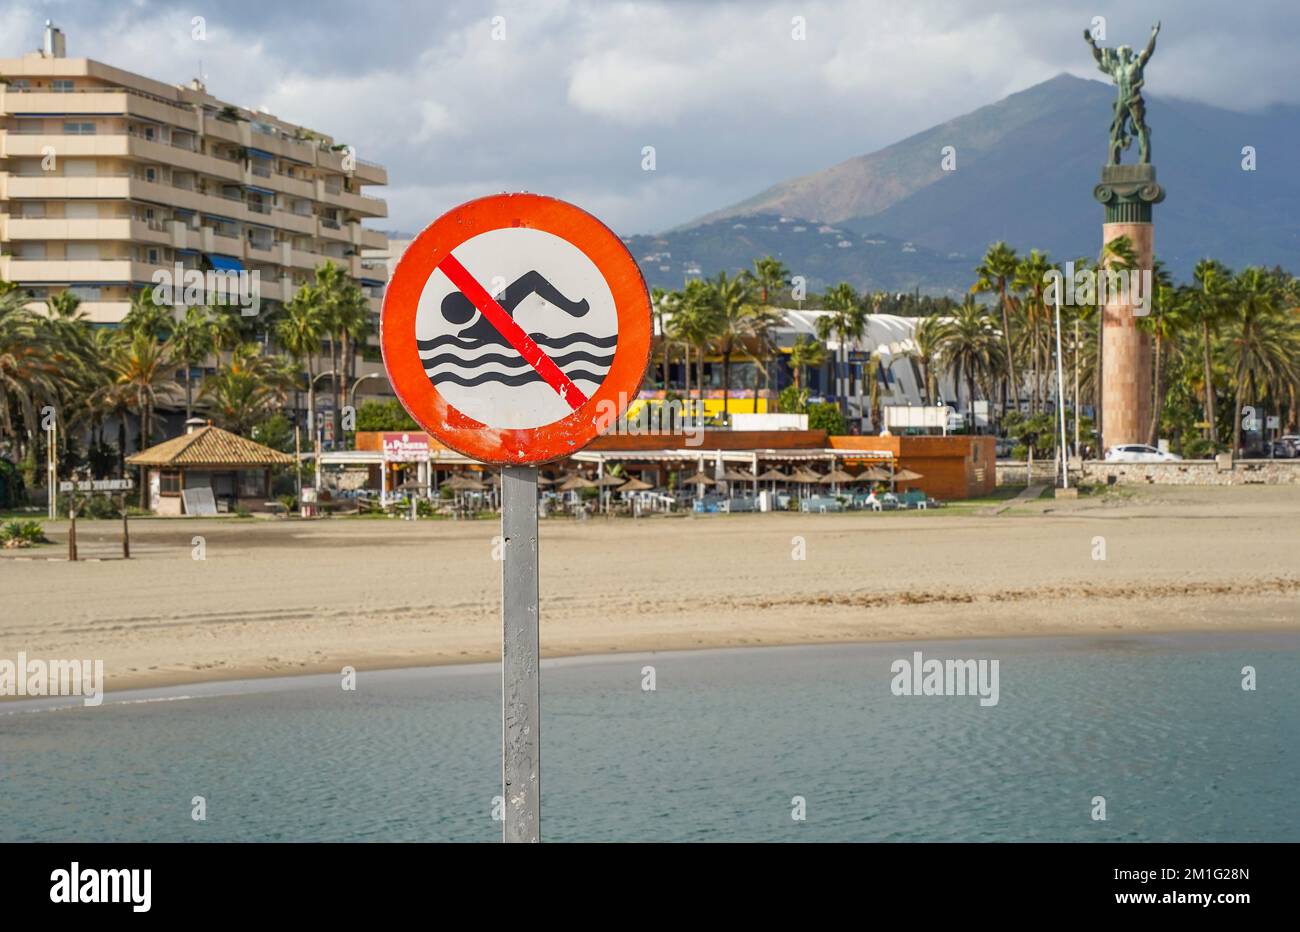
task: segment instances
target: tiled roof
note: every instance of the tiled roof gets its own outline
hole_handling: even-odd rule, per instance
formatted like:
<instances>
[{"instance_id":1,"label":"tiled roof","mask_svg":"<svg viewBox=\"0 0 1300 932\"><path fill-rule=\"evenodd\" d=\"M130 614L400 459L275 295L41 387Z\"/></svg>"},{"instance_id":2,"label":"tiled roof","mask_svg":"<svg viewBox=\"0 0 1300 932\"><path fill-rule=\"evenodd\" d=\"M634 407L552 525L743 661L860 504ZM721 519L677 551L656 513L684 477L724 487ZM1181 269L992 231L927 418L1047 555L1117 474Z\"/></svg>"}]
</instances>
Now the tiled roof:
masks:
<instances>
[{"instance_id":1,"label":"tiled roof","mask_svg":"<svg viewBox=\"0 0 1300 932\"><path fill-rule=\"evenodd\" d=\"M206 426L168 440L127 457L125 462L139 466L168 466L250 467L293 464L293 457L214 426Z\"/></svg>"}]
</instances>

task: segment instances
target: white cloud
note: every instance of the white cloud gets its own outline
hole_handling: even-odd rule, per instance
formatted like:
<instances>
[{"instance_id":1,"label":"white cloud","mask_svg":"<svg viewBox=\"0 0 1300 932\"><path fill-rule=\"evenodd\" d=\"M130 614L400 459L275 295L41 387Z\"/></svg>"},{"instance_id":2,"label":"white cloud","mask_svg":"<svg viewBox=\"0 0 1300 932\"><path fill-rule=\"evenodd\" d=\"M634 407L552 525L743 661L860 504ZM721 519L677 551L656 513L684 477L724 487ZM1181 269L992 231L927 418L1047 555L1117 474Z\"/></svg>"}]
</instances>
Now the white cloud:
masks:
<instances>
[{"instance_id":1,"label":"white cloud","mask_svg":"<svg viewBox=\"0 0 1300 932\"><path fill-rule=\"evenodd\" d=\"M70 0L56 10L73 56L87 55L164 81L184 83L203 65L212 94L243 104L263 103L273 112L356 146L361 157L389 167L390 226L415 230L463 199L501 189L527 189L566 197L597 212L623 234L668 227L781 181L880 147L1066 70L1095 78L1081 34L1094 15L1108 15L1108 43L1141 44L1154 19L1164 19L1160 49L1148 77L1148 90L1238 108L1300 102L1300 66L1291 49L1300 13L1289 0L1261 0L1225 16L1212 0L1154 0L1140 9L1082 0L1046 5L1025 0L828 0L716 2L705 0L508 0L358 5L348 0L315 0L307 17L296 5L232 0L207 13L207 40L191 39L192 5L173 0L110 6ZM43 10L0 4L0 55L20 55L39 45ZM659 172L640 172L643 145L656 146ZM492 40L492 15L506 16L506 41ZM791 38L791 16L805 17L807 40Z\"/></svg>"}]
</instances>

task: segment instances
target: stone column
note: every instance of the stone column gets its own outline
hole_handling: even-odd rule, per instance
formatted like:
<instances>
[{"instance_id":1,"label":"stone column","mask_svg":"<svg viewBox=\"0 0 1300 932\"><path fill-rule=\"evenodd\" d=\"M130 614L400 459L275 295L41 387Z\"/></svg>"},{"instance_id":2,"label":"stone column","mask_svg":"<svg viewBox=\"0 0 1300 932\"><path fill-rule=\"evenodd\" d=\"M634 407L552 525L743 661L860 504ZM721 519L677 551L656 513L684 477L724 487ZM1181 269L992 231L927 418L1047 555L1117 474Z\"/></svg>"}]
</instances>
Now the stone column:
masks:
<instances>
[{"instance_id":1,"label":"stone column","mask_svg":"<svg viewBox=\"0 0 1300 932\"><path fill-rule=\"evenodd\" d=\"M1102 354L1101 439L1099 454L1118 444L1148 442L1152 410L1152 342L1148 331L1138 328L1138 319L1144 312L1125 282L1119 290L1108 278L1103 309ZM1152 206L1164 199L1164 190L1156 183L1154 165L1107 165L1093 196L1105 205L1104 245L1127 236L1136 260L1134 268L1139 273L1154 268ZM1097 282L1099 298L1104 283Z\"/></svg>"}]
</instances>

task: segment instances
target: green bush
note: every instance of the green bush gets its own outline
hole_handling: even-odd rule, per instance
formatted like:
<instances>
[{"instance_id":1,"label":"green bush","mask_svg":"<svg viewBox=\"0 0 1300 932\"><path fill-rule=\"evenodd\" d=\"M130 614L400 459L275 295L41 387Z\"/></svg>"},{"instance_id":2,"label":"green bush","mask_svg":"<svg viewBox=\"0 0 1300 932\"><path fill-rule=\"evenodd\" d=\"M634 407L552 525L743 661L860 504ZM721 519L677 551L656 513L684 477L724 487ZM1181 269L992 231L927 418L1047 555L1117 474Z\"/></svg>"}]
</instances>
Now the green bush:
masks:
<instances>
[{"instance_id":1,"label":"green bush","mask_svg":"<svg viewBox=\"0 0 1300 932\"><path fill-rule=\"evenodd\" d=\"M410 416L399 402L395 400L380 401L373 400L362 403L357 409L356 416L356 431L418 431L422 429Z\"/></svg>"},{"instance_id":2,"label":"green bush","mask_svg":"<svg viewBox=\"0 0 1300 932\"><path fill-rule=\"evenodd\" d=\"M847 427L843 414L838 405L831 403L814 403L807 408L809 430L824 430L833 435L842 435L847 433Z\"/></svg>"},{"instance_id":3,"label":"green bush","mask_svg":"<svg viewBox=\"0 0 1300 932\"><path fill-rule=\"evenodd\" d=\"M781 413L806 413L808 390L796 388L794 385L790 385L780 391L778 398L778 403Z\"/></svg>"},{"instance_id":4,"label":"green bush","mask_svg":"<svg viewBox=\"0 0 1300 932\"><path fill-rule=\"evenodd\" d=\"M1183 437L1179 454L1188 459L1206 459L1213 458L1218 452L1218 446L1207 438L1199 436L1195 437Z\"/></svg>"},{"instance_id":5,"label":"green bush","mask_svg":"<svg viewBox=\"0 0 1300 932\"><path fill-rule=\"evenodd\" d=\"M0 544L7 547L22 547L49 542L43 533L43 526L38 520L12 520L0 526Z\"/></svg>"},{"instance_id":6,"label":"green bush","mask_svg":"<svg viewBox=\"0 0 1300 932\"><path fill-rule=\"evenodd\" d=\"M103 495L93 495L88 497L79 513L89 519L113 519L121 517L121 512L116 502L112 497Z\"/></svg>"}]
</instances>

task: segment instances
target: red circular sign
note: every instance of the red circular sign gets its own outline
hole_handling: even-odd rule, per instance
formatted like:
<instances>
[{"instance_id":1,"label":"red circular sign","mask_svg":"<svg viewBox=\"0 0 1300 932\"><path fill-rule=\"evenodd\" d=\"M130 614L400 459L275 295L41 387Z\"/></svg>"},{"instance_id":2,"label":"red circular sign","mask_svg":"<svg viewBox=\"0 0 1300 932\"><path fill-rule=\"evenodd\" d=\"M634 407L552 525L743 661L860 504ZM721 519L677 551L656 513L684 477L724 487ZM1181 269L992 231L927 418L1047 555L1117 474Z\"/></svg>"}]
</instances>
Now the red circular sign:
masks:
<instances>
[{"instance_id":1,"label":"red circular sign","mask_svg":"<svg viewBox=\"0 0 1300 932\"><path fill-rule=\"evenodd\" d=\"M639 388L648 364L651 341L650 300L641 272L621 240L595 217L564 201L532 194L502 194L468 202L440 217L415 238L399 261L387 288L381 316L380 341L387 375L402 403L418 423L447 446L477 460L494 464L535 464L562 458L580 450L623 414Z\"/></svg>"}]
</instances>

